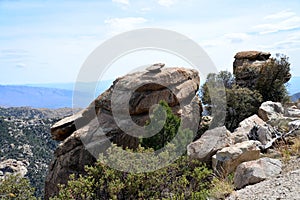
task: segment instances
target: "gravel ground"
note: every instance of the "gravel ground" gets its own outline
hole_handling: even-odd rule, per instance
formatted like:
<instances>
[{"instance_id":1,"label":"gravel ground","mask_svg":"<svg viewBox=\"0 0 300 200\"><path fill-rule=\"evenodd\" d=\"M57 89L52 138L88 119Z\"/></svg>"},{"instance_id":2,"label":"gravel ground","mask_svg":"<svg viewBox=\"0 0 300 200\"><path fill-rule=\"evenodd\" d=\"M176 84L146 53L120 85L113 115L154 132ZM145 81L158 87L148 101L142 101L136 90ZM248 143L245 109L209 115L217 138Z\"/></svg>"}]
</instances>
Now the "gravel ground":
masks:
<instances>
[{"instance_id":1,"label":"gravel ground","mask_svg":"<svg viewBox=\"0 0 300 200\"><path fill-rule=\"evenodd\" d=\"M281 174L277 176L264 181L257 184L248 186L240 190L234 192L226 199L229 200L300 200L300 157L296 158L292 158L288 163L286 163Z\"/></svg>"}]
</instances>

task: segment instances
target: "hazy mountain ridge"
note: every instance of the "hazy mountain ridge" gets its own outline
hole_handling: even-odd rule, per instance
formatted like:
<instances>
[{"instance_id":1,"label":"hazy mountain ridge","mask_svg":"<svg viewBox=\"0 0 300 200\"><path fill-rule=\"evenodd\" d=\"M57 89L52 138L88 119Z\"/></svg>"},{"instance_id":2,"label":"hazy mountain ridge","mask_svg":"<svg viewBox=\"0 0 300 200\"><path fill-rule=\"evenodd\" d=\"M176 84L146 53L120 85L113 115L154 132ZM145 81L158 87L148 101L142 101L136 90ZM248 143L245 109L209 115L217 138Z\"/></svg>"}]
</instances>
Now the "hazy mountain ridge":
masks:
<instances>
[{"instance_id":1,"label":"hazy mountain ridge","mask_svg":"<svg viewBox=\"0 0 300 200\"><path fill-rule=\"evenodd\" d=\"M294 102L299 100L300 98L300 92L298 93L297 93L293 95L292 94L291 100L294 101Z\"/></svg>"},{"instance_id":2,"label":"hazy mountain ridge","mask_svg":"<svg viewBox=\"0 0 300 200\"><path fill-rule=\"evenodd\" d=\"M25 85L7 85L9 86L0 85L0 106L5 107L21 107L28 106L34 108L49 108L53 109L58 108L69 107L69 108L73 107L73 90L76 83L55 83L51 84L32 84L24 86ZM76 107L82 107L82 108L87 106L85 102L89 102L87 93L83 91L95 91L96 96L101 94L104 91L109 88L112 82L111 80L106 80L108 81L103 81L98 84L94 83L77 83L76 88L81 90L80 95L82 99ZM292 79L288 82L287 87L289 93L294 101L300 98L298 93L300 93L300 77L292 77ZM95 90L95 85L97 86Z\"/></svg>"},{"instance_id":3,"label":"hazy mountain ridge","mask_svg":"<svg viewBox=\"0 0 300 200\"><path fill-rule=\"evenodd\" d=\"M35 108L49 108L53 109L66 107L73 108L73 88L71 83L66 85L61 85L62 88L65 87L67 88L70 87L70 89L66 89L45 87L36 87L20 85L0 85L0 106L5 107L22 107L27 106ZM90 100L90 96L86 91L95 91L96 95L100 94L109 87L110 83L109 81L100 84L94 89L96 83L84 83L76 85L77 93L81 98L74 107L86 107ZM58 85L52 84L56 87L59 87L59 83Z\"/></svg>"}]
</instances>

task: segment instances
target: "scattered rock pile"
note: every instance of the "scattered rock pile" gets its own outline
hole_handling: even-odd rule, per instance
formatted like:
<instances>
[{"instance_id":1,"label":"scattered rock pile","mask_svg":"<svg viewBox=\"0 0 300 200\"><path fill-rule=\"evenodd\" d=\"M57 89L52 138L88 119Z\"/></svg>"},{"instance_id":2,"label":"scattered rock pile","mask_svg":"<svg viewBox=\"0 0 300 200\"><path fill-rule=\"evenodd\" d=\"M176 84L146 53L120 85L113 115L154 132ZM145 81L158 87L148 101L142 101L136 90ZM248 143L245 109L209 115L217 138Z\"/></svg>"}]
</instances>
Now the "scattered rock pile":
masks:
<instances>
[{"instance_id":1,"label":"scattered rock pile","mask_svg":"<svg viewBox=\"0 0 300 200\"><path fill-rule=\"evenodd\" d=\"M239 126L232 134L224 127L220 127L209 130L204 133L201 138L192 143L187 146L188 155L207 163L211 163L213 169L216 174L222 177L225 177L231 173L234 173L234 184L236 189L240 189L248 185L255 184L267 179L275 176L281 173L282 169L282 165L281 161L276 159L266 158L266 154L271 147L275 144L275 142L281 139L285 141L289 138L296 135L300 136L299 130L300 126L300 118L295 115L291 115L286 111L293 109L297 112L300 112L300 109L295 107L291 108L284 108L279 102L264 102L259 109L259 116L254 115L240 122ZM279 126L288 126L289 131L281 134ZM278 123L274 126L270 125L275 120L281 120L286 123Z\"/></svg>"}]
</instances>

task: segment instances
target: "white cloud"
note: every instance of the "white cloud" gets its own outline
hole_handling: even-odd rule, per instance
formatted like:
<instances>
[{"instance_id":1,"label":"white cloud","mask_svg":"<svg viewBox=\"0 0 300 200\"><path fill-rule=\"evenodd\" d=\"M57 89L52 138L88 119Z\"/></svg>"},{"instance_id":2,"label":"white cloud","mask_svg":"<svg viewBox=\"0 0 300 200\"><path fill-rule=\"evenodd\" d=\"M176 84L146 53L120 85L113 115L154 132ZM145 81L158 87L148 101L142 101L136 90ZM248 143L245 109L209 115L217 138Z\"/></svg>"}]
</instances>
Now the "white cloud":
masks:
<instances>
[{"instance_id":1,"label":"white cloud","mask_svg":"<svg viewBox=\"0 0 300 200\"><path fill-rule=\"evenodd\" d=\"M110 25L111 28L113 33L114 34L126 31L137 28L140 25L148 21L147 20L147 19L140 17L127 17L125 18L112 18L105 20L105 23Z\"/></svg>"},{"instance_id":2,"label":"white cloud","mask_svg":"<svg viewBox=\"0 0 300 200\"><path fill-rule=\"evenodd\" d=\"M263 18L266 19L285 19L296 15L295 13L288 10L286 10L273 14L269 15Z\"/></svg>"},{"instance_id":3,"label":"white cloud","mask_svg":"<svg viewBox=\"0 0 300 200\"><path fill-rule=\"evenodd\" d=\"M288 35L287 37L282 40L281 40L270 45L261 46L262 48L274 50L291 50L300 49L300 32L296 32L296 33Z\"/></svg>"},{"instance_id":4,"label":"white cloud","mask_svg":"<svg viewBox=\"0 0 300 200\"><path fill-rule=\"evenodd\" d=\"M294 12L288 11L282 11L280 12L275 14L269 15L264 18L265 21L268 21L268 23L261 24L254 26L254 29L258 30L260 34L276 33L276 32L292 30L298 28L300 28L300 17L295 14Z\"/></svg>"},{"instance_id":5,"label":"white cloud","mask_svg":"<svg viewBox=\"0 0 300 200\"><path fill-rule=\"evenodd\" d=\"M176 0L158 0L157 3L162 6L167 7L169 7L175 4L176 2Z\"/></svg>"},{"instance_id":6,"label":"white cloud","mask_svg":"<svg viewBox=\"0 0 300 200\"><path fill-rule=\"evenodd\" d=\"M129 0L112 0L112 2L121 4L129 6L128 5L130 4Z\"/></svg>"}]
</instances>

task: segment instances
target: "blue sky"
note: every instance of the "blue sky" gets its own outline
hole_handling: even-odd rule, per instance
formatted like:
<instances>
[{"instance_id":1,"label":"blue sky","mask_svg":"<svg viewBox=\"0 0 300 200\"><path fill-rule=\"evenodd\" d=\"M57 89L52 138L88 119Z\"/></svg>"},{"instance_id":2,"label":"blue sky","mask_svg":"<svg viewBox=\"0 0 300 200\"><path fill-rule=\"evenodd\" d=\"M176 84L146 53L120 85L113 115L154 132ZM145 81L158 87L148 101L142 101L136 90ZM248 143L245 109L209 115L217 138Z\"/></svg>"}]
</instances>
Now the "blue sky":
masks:
<instances>
[{"instance_id":1,"label":"blue sky","mask_svg":"<svg viewBox=\"0 0 300 200\"><path fill-rule=\"evenodd\" d=\"M204 48L219 70L232 70L233 55L240 50L256 50L267 51L273 53L283 53L289 56L292 64L292 74L300 77L300 1L296 0L283 1L279 0L266 1L212 0L208 1L196 0L135 0L73 1L26 1L0 0L0 84L18 84L64 82L75 82L81 66L89 54L104 41L119 33L138 28L164 28L179 32L191 38ZM111 79L128 72L130 67L145 62L163 61L170 65L184 65L183 61L173 56L157 52L144 52L143 55L131 55L116 63L113 68L108 71L104 78Z\"/></svg>"}]
</instances>

